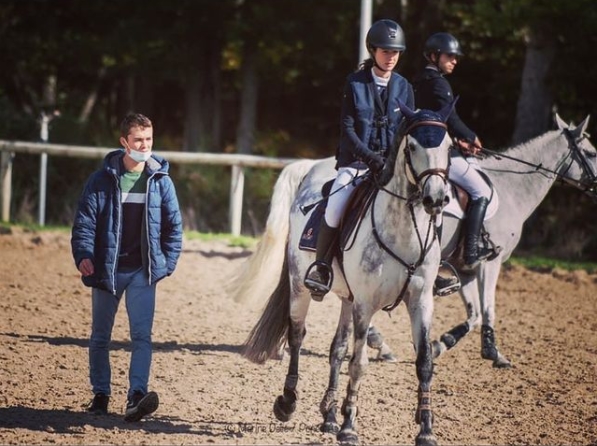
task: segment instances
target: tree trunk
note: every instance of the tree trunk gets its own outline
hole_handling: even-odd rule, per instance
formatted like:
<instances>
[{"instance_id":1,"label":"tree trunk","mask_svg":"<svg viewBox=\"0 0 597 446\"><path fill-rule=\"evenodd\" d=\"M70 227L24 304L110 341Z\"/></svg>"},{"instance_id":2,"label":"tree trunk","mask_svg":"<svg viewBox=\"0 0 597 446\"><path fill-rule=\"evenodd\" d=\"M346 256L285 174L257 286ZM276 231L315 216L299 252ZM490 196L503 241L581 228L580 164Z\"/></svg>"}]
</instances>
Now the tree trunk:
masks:
<instances>
[{"instance_id":1,"label":"tree trunk","mask_svg":"<svg viewBox=\"0 0 597 446\"><path fill-rule=\"evenodd\" d=\"M97 101L98 96L100 87L102 82L105 77L107 71L106 67L101 67L98 71L96 82L93 88L89 93L81 111L79 115L78 121L82 124L86 124Z\"/></svg>"},{"instance_id":2,"label":"tree trunk","mask_svg":"<svg viewBox=\"0 0 597 446\"><path fill-rule=\"evenodd\" d=\"M185 100L186 104L185 123L183 150L196 152L201 151L201 136L204 132L205 125L202 120L201 106L205 106L205 102L201 100L202 80L201 81L202 71L190 65L187 74L187 79L185 91Z\"/></svg>"},{"instance_id":3,"label":"tree trunk","mask_svg":"<svg viewBox=\"0 0 597 446\"><path fill-rule=\"evenodd\" d=\"M517 107L514 133L512 139L514 145L528 140L545 132L549 127L551 114L552 96L546 85L546 78L555 53L555 44L548 34L533 29L529 34L521 83L521 89Z\"/></svg>"},{"instance_id":4,"label":"tree trunk","mask_svg":"<svg viewBox=\"0 0 597 446\"><path fill-rule=\"evenodd\" d=\"M243 73L241 98L241 113L237 130L237 153L250 154L253 152L254 137L256 126L258 91L257 56L257 47L254 40L246 41L243 49L242 66L241 73Z\"/></svg>"}]
</instances>

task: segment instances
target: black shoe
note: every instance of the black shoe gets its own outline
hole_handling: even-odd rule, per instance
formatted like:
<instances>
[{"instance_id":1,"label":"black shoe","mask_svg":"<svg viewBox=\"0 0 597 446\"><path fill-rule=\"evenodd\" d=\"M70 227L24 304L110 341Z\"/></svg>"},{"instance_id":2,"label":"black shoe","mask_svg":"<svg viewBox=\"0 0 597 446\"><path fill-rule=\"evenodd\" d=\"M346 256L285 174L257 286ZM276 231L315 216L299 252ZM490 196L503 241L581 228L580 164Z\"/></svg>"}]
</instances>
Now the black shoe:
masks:
<instances>
[{"instance_id":1,"label":"black shoe","mask_svg":"<svg viewBox=\"0 0 597 446\"><path fill-rule=\"evenodd\" d=\"M459 290L461 286L459 279L455 276L445 277L438 275L435 280L434 285L434 295L440 296L440 297L449 295Z\"/></svg>"},{"instance_id":2,"label":"black shoe","mask_svg":"<svg viewBox=\"0 0 597 446\"><path fill-rule=\"evenodd\" d=\"M159 405L159 400L157 392L149 392L145 395L136 390L128 401L124 417L124 421L131 422L135 422L140 420L145 416L150 414L156 411Z\"/></svg>"},{"instance_id":3,"label":"black shoe","mask_svg":"<svg viewBox=\"0 0 597 446\"><path fill-rule=\"evenodd\" d=\"M324 296L330 291L329 281L329 274L326 272L320 271L317 269L313 269L305 279L304 282L305 285L311 292L312 299L316 301L322 301Z\"/></svg>"},{"instance_id":4,"label":"black shoe","mask_svg":"<svg viewBox=\"0 0 597 446\"><path fill-rule=\"evenodd\" d=\"M471 272L475 270L480 264L494 255L494 250L483 247L479 247L477 251L476 257L465 257L464 260L463 270L467 272Z\"/></svg>"},{"instance_id":5,"label":"black shoe","mask_svg":"<svg viewBox=\"0 0 597 446\"><path fill-rule=\"evenodd\" d=\"M89 412L96 415L108 415L108 406L110 397L103 393L97 393L88 407L87 410Z\"/></svg>"}]
</instances>

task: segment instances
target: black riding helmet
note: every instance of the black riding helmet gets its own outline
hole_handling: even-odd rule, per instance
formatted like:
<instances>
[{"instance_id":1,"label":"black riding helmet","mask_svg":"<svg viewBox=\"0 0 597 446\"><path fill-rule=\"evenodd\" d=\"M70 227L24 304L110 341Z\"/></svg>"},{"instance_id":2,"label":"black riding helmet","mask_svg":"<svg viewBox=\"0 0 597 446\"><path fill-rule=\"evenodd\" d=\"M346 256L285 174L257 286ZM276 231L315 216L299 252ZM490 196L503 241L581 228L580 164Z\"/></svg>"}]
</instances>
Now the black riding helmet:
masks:
<instances>
[{"instance_id":1,"label":"black riding helmet","mask_svg":"<svg viewBox=\"0 0 597 446\"><path fill-rule=\"evenodd\" d=\"M439 54L443 53L448 54L453 54L459 56L463 56L463 52L457 39L449 33L442 32L431 35L426 41L424 49L424 55L427 60L431 61L431 54Z\"/></svg>"},{"instance_id":2,"label":"black riding helmet","mask_svg":"<svg viewBox=\"0 0 597 446\"><path fill-rule=\"evenodd\" d=\"M395 21L384 19L374 23L369 30L366 36L366 46L372 58L376 47L377 48L388 50L403 51L406 49L404 34L403 30Z\"/></svg>"}]
</instances>

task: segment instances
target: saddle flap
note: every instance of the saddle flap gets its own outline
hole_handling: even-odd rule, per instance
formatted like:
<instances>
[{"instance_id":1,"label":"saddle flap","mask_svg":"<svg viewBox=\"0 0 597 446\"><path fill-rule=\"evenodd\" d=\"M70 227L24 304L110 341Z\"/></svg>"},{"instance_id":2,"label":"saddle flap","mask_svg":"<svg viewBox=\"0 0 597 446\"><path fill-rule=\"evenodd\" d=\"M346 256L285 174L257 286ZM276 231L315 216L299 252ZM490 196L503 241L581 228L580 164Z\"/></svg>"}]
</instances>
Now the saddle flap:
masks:
<instances>
[{"instance_id":1,"label":"saddle flap","mask_svg":"<svg viewBox=\"0 0 597 446\"><path fill-rule=\"evenodd\" d=\"M354 229L361 220L366 210L370 203L374 193L377 190L371 182L367 181L363 181L357 186L350 199L340 223L340 251L344 250L349 243L349 238ZM299 242L299 249L306 250L315 251L321 220L324 216L327 205L327 198L319 203L315 208L308 219L302 232ZM326 183L322 188L322 193L324 197L329 196L333 180Z\"/></svg>"}]
</instances>

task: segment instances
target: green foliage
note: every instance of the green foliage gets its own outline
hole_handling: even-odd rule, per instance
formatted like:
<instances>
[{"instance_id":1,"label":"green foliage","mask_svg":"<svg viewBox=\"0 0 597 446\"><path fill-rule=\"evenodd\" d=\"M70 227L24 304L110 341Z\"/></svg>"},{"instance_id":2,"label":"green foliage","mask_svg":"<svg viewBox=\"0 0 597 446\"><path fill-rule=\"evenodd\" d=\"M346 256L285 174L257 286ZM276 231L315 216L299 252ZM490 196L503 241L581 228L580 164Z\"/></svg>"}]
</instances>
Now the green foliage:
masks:
<instances>
[{"instance_id":1,"label":"green foliage","mask_svg":"<svg viewBox=\"0 0 597 446\"><path fill-rule=\"evenodd\" d=\"M584 270L591 274L596 273L597 271L597 263L583 262L572 262L538 256L531 256L527 257L513 257L506 262L506 265L518 265L532 270L546 272L556 269L562 269L567 271Z\"/></svg>"},{"instance_id":2,"label":"green foliage","mask_svg":"<svg viewBox=\"0 0 597 446\"><path fill-rule=\"evenodd\" d=\"M181 150L189 108L187 88L191 77L201 80L193 99L207 123L189 123L201 129L203 141L216 141L214 135L221 131L220 145L208 149L233 151L240 117L243 47L250 42L258 49L258 113L254 153L270 156L297 157L325 157L333 154L339 137L340 98L345 78L358 64L360 2L302 0L179 0L172 2L81 0L0 1L0 88L0 139L39 140L38 116L43 107L57 106L63 114L51 123L50 142L84 145L116 146L118 125L125 112L135 108L151 116L156 127L156 148ZM592 54L597 44L597 4L594 0L456 0L448 2L379 0L374 3L373 20L390 17L399 21L407 34L407 50L401 58L398 70L409 78L424 64L420 49L429 32L448 31L457 35L467 53L450 79L459 98L458 113L480 135L487 148L508 146L513 129L529 31L539 32L555 41L556 54L547 79L554 106L566 121L580 122L587 114L597 115L597 64ZM229 168L213 166L171 166L188 228L217 232L228 229ZM575 258L597 252L590 205L573 207L578 195L562 200L556 191L540 208L523 241L554 245L559 255ZM96 161L52 157L49 168L48 222L67 225L85 178L100 164ZM277 171L247 168L242 231L257 235L264 224ZM39 159L30 155L17 155L13 172L13 214L23 221L35 221ZM56 78L56 104L47 104L43 89L49 78ZM85 104L96 98L88 120L81 119ZM597 134L597 119L590 122L589 133Z\"/></svg>"},{"instance_id":3,"label":"green foliage","mask_svg":"<svg viewBox=\"0 0 597 446\"><path fill-rule=\"evenodd\" d=\"M254 247L258 241L255 238L246 236L233 236L228 233L202 233L195 231L185 231L185 238L192 240L198 240L207 242L212 241L222 241L227 242L228 246L245 248L249 249Z\"/></svg>"}]
</instances>

